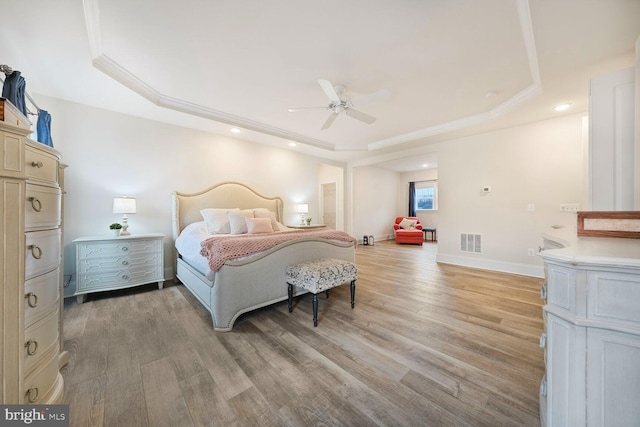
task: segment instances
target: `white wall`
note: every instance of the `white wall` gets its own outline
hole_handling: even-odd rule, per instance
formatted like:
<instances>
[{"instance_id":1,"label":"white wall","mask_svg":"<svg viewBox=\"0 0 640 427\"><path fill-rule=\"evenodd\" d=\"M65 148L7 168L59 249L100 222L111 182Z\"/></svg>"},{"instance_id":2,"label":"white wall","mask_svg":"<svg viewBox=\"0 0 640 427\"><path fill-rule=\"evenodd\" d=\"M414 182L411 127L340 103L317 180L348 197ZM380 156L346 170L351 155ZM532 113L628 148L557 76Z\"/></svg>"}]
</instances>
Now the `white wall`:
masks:
<instances>
[{"instance_id":1,"label":"white wall","mask_svg":"<svg viewBox=\"0 0 640 427\"><path fill-rule=\"evenodd\" d=\"M125 194L137 198L138 213L129 216L130 232L135 233L160 232L165 234L165 274L168 279L173 276L173 248L171 237L171 192L176 191L189 193L199 191L218 182L231 180L245 183L264 195L283 196L285 223L298 223L295 205L303 200L309 203L311 215L318 215L318 172L320 160L312 157L270 147L121 114L47 97L38 97L37 103L52 114L52 133L55 148L62 153L64 163L68 164L65 175L65 275L75 273L75 248L71 241L80 236L108 235L108 224L120 221L121 216L111 213L113 197Z\"/></svg>"},{"instance_id":2,"label":"white wall","mask_svg":"<svg viewBox=\"0 0 640 427\"><path fill-rule=\"evenodd\" d=\"M398 195L400 206L398 216L407 215L408 211L409 198L408 194L409 188L409 182L425 181L438 179L438 169L428 169L419 171L411 172L401 173L399 179ZM416 215L420 220L421 224L426 227L438 227L438 210L434 211L418 211Z\"/></svg>"},{"instance_id":3,"label":"white wall","mask_svg":"<svg viewBox=\"0 0 640 427\"><path fill-rule=\"evenodd\" d=\"M373 235L376 240L386 240L392 235L393 223L396 216L403 215L398 212L398 196L397 196L399 177L398 173L371 166L361 166L352 169L353 219L353 234L360 242L364 235Z\"/></svg>"},{"instance_id":4,"label":"white wall","mask_svg":"<svg viewBox=\"0 0 640 427\"><path fill-rule=\"evenodd\" d=\"M582 115L578 114L446 142L438 147L439 212L438 217L438 261L527 275L543 277L542 261L538 258L526 255L529 248L537 249L541 243L541 234L554 224L576 229L576 214L559 212L561 203L579 203L584 209L587 201L583 199L584 162L583 158L584 142L582 138ZM459 250L460 233L482 233L484 246L482 254L467 254ZM491 186L492 192L484 195L480 189L484 186ZM535 212L527 211L528 203L535 206Z\"/></svg>"}]
</instances>

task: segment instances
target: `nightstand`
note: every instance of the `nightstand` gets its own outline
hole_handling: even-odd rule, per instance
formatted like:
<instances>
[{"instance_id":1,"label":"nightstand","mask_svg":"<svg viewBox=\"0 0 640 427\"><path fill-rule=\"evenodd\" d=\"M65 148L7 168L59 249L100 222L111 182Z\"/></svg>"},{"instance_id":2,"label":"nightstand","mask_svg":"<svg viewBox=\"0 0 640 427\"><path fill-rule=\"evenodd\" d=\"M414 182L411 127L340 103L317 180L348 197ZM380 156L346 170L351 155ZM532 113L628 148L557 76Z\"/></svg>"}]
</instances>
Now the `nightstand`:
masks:
<instances>
[{"instance_id":1,"label":"nightstand","mask_svg":"<svg viewBox=\"0 0 640 427\"><path fill-rule=\"evenodd\" d=\"M313 229L324 228L327 226L323 224L312 224L310 225L287 225L287 227L295 229Z\"/></svg>"},{"instance_id":2,"label":"nightstand","mask_svg":"<svg viewBox=\"0 0 640 427\"><path fill-rule=\"evenodd\" d=\"M144 234L115 237L81 237L73 241L76 245L76 294L78 302L82 303L88 293L121 289L155 282L159 283L157 288L162 289L164 281L163 260L163 240L165 236L159 233Z\"/></svg>"}]
</instances>

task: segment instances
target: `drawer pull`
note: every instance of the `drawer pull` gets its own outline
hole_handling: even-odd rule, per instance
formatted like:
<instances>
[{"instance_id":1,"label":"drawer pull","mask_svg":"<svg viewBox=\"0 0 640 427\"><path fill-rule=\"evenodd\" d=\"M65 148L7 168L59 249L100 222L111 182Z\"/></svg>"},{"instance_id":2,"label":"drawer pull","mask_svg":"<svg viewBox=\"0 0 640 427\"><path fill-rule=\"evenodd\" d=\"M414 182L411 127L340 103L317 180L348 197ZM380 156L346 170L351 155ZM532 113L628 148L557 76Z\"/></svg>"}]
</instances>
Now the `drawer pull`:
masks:
<instances>
[{"instance_id":1,"label":"drawer pull","mask_svg":"<svg viewBox=\"0 0 640 427\"><path fill-rule=\"evenodd\" d=\"M38 344L37 341L31 340L29 340L25 345L27 353L30 356L32 356L36 354L38 348Z\"/></svg>"},{"instance_id":2,"label":"drawer pull","mask_svg":"<svg viewBox=\"0 0 640 427\"><path fill-rule=\"evenodd\" d=\"M540 289L540 298L546 301L547 299L547 287L545 283Z\"/></svg>"},{"instance_id":3,"label":"drawer pull","mask_svg":"<svg viewBox=\"0 0 640 427\"><path fill-rule=\"evenodd\" d=\"M541 383L540 392L541 396L546 397L547 395L547 385L546 380L543 380Z\"/></svg>"},{"instance_id":4,"label":"drawer pull","mask_svg":"<svg viewBox=\"0 0 640 427\"><path fill-rule=\"evenodd\" d=\"M129 279L129 276L125 274L123 274L122 277L122 279L127 280Z\"/></svg>"},{"instance_id":5,"label":"drawer pull","mask_svg":"<svg viewBox=\"0 0 640 427\"><path fill-rule=\"evenodd\" d=\"M127 266L129 264L128 261L124 260L123 262L122 260L122 265Z\"/></svg>"},{"instance_id":6,"label":"drawer pull","mask_svg":"<svg viewBox=\"0 0 640 427\"><path fill-rule=\"evenodd\" d=\"M35 259L41 259L43 252L41 248L36 245L30 245L26 248L31 251L32 255Z\"/></svg>"},{"instance_id":7,"label":"drawer pull","mask_svg":"<svg viewBox=\"0 0 640 427\"><path fill-rule=\"evenodd\" d=\"M128 251L128 247L124 246L123 248L122 246L122 251L126 251L124 252Z\"/></svg>"},{"instance_id":8,"label":"drawer pull","mask_svg":"<svg viewBox=\"0 0 640 427\"><path fill-rule=\"evenodd\" d=\"M27 304L30 306L28 307L34 308L36 307L38 303L38 299L37 295L32 292L30 292L26 294L25 297L27 300Z\"/></svg>"},{"instance_id":9,"label":"drawer pull","mask_svg":"<svg viewBox=\"0 0 640 427\"><path fill-rule=\"evenodd\" d=\"M39 392L37 387L32 387L27 390L25 394L29 403L34 403L37 401Z\"/></svg>"},{"instance_id":10,"label":"drawer pull","mask_svg":"<svg viewBox=\"0 0 640 427\"><path fill-rule=\"evenodd\" d=\"M32 161L31 166L34 167L41 168L43 167L43 163L41 161L35 162L37 161Z\"/></svg>"},{"instance_id":11,"label":"drawer pull","mask_svg":"<svg viewBox=\"0 0 640 427\"><path fill-rule=\"evenodd\" d=\"M539 344L540 348L544 348L546 347L546 343L547 337L546 333L542 333L540 337L540 341Z\"/></svg>"},{"instance_id":12,"label":"drawer pull","mask_svg":"<svg viewBox=\"0 0 640 427\"><path fill-rule=\"evenodd\" d=\"M37 198L33 197L28 197L28 201L30 201L32 206L33 210L37 212L41 212L42 208L42 204Z\"/></svg>"}]
</instances>

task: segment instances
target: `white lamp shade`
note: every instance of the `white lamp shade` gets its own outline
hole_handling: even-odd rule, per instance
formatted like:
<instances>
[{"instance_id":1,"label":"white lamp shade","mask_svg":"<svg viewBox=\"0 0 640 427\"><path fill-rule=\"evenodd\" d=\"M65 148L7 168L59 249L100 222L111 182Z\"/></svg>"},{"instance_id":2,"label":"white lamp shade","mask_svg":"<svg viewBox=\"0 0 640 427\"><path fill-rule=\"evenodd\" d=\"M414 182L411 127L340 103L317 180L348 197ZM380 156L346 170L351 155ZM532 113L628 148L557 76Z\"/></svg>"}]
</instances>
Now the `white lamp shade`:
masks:
<instances>
[{"instance_id":1,"label":"white lamp shade","mask_svg":"<svg viewBox=\"0 0 640 427\"><path fill-rule=\"evenodd\" d=\"M298 213L304 214L303 213L309 213L308 204L298 204Z\"/></svg>"},{"instance_id":2,"label":"white lamp shade","mask_svg":"<svg viewBox=\"0 0 640 427\"><path fill-rule=\"evenodd\" d=\"M113 203L113 213L128 214L136 214L136 198L122 197L120 198L114 198Z\"/></svg>"}]
</instances>

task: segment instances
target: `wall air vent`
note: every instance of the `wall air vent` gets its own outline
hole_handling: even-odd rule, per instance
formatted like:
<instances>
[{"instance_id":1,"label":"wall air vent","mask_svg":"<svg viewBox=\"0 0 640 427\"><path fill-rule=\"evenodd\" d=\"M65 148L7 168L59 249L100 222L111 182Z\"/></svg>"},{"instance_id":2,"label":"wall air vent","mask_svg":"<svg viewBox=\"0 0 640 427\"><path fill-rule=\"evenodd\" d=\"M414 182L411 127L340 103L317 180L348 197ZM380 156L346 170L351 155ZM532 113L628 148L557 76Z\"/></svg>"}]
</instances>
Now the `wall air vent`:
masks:
<instances>
[{"instance_id":1,"label":"wall air vent","mask_svg":"<svg viewBox=\"0 0 640 427\"><path fill-rule=\"evenodd\" d=\"M478 253L482 253L482 234L460 233L460 248L461 252Z\"/></svg>"}]
</instances>

